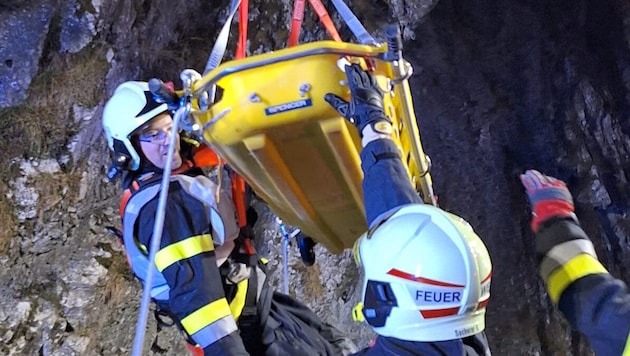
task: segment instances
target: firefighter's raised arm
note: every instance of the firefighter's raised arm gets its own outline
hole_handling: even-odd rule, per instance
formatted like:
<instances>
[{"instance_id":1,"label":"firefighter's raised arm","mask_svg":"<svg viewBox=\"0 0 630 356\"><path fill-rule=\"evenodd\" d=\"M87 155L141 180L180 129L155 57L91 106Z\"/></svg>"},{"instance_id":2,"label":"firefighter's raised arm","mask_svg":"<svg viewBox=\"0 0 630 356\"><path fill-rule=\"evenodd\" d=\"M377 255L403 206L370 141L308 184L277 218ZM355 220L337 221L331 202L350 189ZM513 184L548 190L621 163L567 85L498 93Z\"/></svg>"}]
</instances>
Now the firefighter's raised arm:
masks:
<instances>
[{"instance_id":1,"label":"firefighter's raised arm","mask_svg":"<svg viewBox=\"0 0 630 356\"><path fill-rule=\"evenodd\" d=\"M535 170L528 170L519 177L526 191L532 210L531 228L536 235L536 250L540 273L545 283L549 296L573 327L586 336L597 355L630 355L630 296L625 283L612 277L598 259L591 241L579 224L575 214L572 195L563 181L543 174Z\"/></svg>"},{"instance_id":2,"label":"firefighter's raised arm","mask_svg":"<svg viewBox=\"0 0 630 356\"><path fill-rule=\"evenodd\" d=\"M392 140L393 129L391 120L385 113L383 107L383 92L373 76L364 70L356 63L345 67L351 93L351 97L349 102L333 94L327 94L324 99L331 105L343 116L355 124L358 130L362 140L363 149L361 153L362 168L364 172L363 186L366 217L370 228L382 216L392 210L404 204L415 203L421 204L422 200L415 191L408 178L408 174L400 158L400 150Z\"/></svg>"}]
</instances>

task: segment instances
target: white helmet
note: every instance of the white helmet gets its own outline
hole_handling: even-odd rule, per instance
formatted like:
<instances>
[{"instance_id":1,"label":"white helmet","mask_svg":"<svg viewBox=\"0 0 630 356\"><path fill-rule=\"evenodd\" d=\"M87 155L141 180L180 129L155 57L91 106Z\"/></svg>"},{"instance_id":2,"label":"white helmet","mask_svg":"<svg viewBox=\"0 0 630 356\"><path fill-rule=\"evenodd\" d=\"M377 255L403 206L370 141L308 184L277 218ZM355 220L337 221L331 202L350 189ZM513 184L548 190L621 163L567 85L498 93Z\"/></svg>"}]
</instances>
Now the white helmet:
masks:
<instances>
[{"instance_id":1,"label":"white helmet","mask_svg":"<svg viewBox=\"0 0 630 356\"><path fill-rule=\"evenodd\" d=\"M383 222L364 235L355 243L354 252L356 261L363 269L364 274L361 313L355 310L355 317L363 318L380 335L406 340L424 342L449 340L463 338L483 331L485 327L485 308L489 300L492 266L486 247L467 222L461 218L430 205L410 204L401 208Z\"/></svg>"},{"instance_id":2,"label":"white helmet","mask_svg":"<svg viewBox=\"0 0 630 356\"><path fill-rule=\"evenodd\" d=\"M123 83L117 87L113 95L105 105L103 115L103 128L110 148L116 156L114 159L125 169L136 170L140 167L140 158L138 153L129 139L131 134L150 120L160 114L168 110L168 105L165 103L160 103L155 101L152 94L149 89L147 82L133 81L129 81Z\"/></svg>"}]
</instances>

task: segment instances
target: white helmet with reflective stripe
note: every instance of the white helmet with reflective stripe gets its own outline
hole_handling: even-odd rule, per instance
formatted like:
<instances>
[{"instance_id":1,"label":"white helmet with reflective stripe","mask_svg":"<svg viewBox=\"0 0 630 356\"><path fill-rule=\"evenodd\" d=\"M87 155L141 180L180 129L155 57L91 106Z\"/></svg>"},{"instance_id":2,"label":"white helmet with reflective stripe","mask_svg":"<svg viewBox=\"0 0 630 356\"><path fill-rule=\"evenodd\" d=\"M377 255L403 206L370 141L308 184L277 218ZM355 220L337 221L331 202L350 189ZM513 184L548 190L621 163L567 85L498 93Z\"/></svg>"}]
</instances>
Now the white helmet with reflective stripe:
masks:
<instances>
[{"instance_id":1,"label":"white helmet with reflective stripe","mask_svg":"<svg viewBox=\"0 0 630 356\"><path fill-rule=\"evenodd\" d=\"M163 103L159 103L154 100L152 94L149 90L147 82L133 81L129 81L123 83L117 87L113 95L105 105L103 115L103 126L109 147L115 154L121 156L114 159L124 158L123 168L131 170L137 170L140 165L140 157L130 140L130 135L136 130L158 115L168 110L167 104Z\"/></svg>"},{"instance_id":2,"label":"white helmet with reflective stripe","mask_svg":"<svg viewBox=\"0 0 630 356\"><path fill-rule=\"evenodd\" d=\"M426 342L459 339L481 332L485 327L485 308L490 296L490 284L492 267L488 252L483 242L474 232L468 223L461 218L430 205L412 204L401 208L358 240L354 248L356 261L362 267L364 274L362 304L362 315L377 334L405 340Z\"/></svg>"}]
</instances>

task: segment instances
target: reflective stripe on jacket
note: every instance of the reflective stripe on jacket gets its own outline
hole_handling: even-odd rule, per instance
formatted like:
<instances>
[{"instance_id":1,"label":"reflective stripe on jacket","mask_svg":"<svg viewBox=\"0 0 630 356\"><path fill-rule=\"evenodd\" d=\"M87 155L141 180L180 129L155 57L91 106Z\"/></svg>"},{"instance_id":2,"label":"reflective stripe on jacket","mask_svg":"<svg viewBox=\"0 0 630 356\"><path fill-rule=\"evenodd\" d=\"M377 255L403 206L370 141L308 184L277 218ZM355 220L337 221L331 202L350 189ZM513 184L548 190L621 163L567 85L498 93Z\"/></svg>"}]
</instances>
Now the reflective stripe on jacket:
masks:
<instances>
[{"instance_id":1,"label":"reflective stripe on jacket","mask_svg":"<svg viewBox=\"0 0 630 356\"><path fill-rule=\"evenodd\" d=\"M586 336L597 355L630 355L630 294L625 283L611 276L597 258L591 242L581 227L572 219L563 219L544 224L536 235L537 249L540 261L540 272L551 298L573 327Z\"/></svg>"},{"instance_id":2,"label":"reflective stripe on jacket","mask_svg":"<svg viewBox=\"0 0 630 356\"><path fill-rule=\"evenodd\" d=\"M223 280L219 272L218 263L225 261L232 251L239 231L229 197L220 198L218 204L215 199L217 188L206 176L172 175L169 187L162 238L155 260L155 278L151 286L151 295L175 319L192 341L207 351L212 349L214 344L232 354L246 354L240 337L225 337L232 334L237 335L237 325L223 288ZM133 271L142 281L146 281L149 265L147 253L142 248L150 246L161 185L157 182L142 187L129 198L123 216L123 232L126 251Z\"/></svg>"}]
</instances>

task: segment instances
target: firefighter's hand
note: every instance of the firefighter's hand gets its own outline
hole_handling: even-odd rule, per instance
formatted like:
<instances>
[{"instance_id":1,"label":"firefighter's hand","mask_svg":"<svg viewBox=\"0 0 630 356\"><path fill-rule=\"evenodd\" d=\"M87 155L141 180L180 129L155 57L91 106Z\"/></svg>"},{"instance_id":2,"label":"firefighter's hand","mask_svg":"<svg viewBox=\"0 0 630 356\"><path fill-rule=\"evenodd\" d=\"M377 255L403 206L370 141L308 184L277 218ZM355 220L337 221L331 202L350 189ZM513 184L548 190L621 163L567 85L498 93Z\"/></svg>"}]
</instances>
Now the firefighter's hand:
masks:
<instances>
[{"instance_id":1,"label":"firefighter's hand","mask_svg":"<svg viewBox=\"0 0 630 356\"><path fill-rule=\"evenodd\" d=\"M383 93L379 87L375 78L369 73L365 71L357 64L346 65L345 69L351 94L350 103L336 95L331 93L326 94L324 99L343 116L356 125L359 130L359 134L363 136L365 127L369 125L374 132L385 134L391 134L392 130L391 125L391 121L384 112Z\"/></svg>"},{"instance_id":2,"label":"firefighter's hand","mask_svg":"<svg viewBox=\"0 0 630 356\"><path fill-rule=\"evenodd\" d=\"M531 206L533 218L532 217L531 227L534 232L538 232L541 224L553 218L571 218L576 219L574 212L574 205L572 197L564 182L553 177L547 176L535 170L527 170L524 174L520 175L520 180L525 188Z\"/></svg>"}]
</instances>

